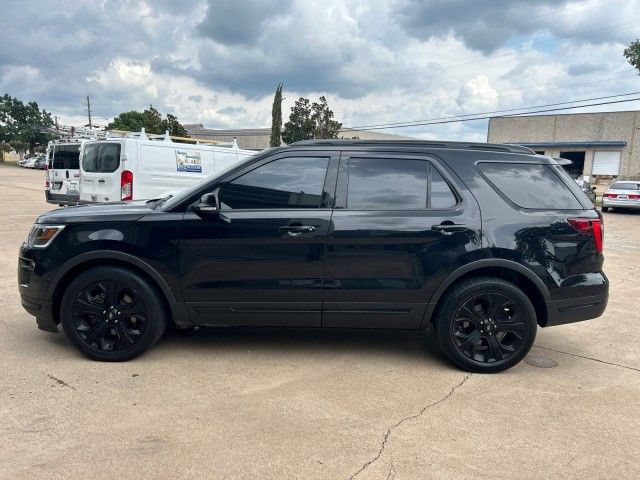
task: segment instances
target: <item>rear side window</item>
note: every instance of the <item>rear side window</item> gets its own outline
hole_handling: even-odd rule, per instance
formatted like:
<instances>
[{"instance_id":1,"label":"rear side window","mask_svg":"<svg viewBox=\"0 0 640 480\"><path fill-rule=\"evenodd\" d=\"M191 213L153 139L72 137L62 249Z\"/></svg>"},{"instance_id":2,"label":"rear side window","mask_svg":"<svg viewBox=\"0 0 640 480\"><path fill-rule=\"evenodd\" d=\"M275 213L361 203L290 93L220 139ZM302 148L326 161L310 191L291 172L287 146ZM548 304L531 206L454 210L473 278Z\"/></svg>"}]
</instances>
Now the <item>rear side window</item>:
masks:
<instances>
[{"instance_id":1,"label":"rear side window","mask_svg":"<svg viewBox=\"0 0 640 480\"><path fill-rule=\"evenodd\" d=\"M111 173L118 169L120 162L120 155L121 145L118 143L102 143L98 144L87 144L85 147L82 162L83 171L91 173Z\"/></svg>"},{"instance_id":2,"label":"rear side window","mask_svg":"<svg viewBox=\"0 0 640 480\"><path fill-rule=\"evenodd\" d=\"M75 170L79 169L79 145L56 145L54 151L52 168L57 169L71 169Z\"/></svg>"},{"instance_id":3,"label":"rear side window","mask_svg":"<svg viewBox=\"0 0 640 480\"><path fill-rule=\"evenodd\" d=\"M554 171L551 165L484 162L477 166L488 180L512 202L523 208L534 209L579 209L583 208L569 188Z\"/></svg>"},{"instance_id":4,"label":"rear side window","mask_svg":"<svg viewBox=\"0 0 640 480\"><path fill-rule=\"evenodd\" d=\"M456 203L456 198L451 189L439 172L427 160L367 158L357 158L351 157L349 164L349 176L347 200L347 208L355 210L416 210L430 208L440 209L453 207Z\"/></svg>"}]
</instances>

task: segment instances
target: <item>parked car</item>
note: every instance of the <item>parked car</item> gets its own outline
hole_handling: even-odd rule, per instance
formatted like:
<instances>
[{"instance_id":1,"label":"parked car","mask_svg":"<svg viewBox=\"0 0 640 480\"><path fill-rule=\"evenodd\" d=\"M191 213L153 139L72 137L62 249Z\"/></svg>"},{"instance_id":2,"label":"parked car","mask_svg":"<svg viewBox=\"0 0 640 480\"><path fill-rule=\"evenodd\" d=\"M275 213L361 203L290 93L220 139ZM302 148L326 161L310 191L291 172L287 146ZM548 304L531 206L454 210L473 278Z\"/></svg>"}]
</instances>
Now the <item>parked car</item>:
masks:
<instances>
[{"instance_id":1,"label":"parked car","mask_svg":"<svg viewBox=\"0 0 640 480\"><path fill-rule=\"evenodd\" d=\"M617 181L612 184L605 192L603 195L602 204L602 210L606 212L612 208L627 209L640 209L640 182L636 181Z\"/></svg>"},{"instance_id":2,"label":"parked car","mask_svg":"<svg viewBox=\"0 0 640 480\"><path fill-rule=\"evenodd\" d=\"M239 149L235 143L226 147L214 145L179 143L171 141L170 137L155 139L149 138L144 133L136 137L115 137L102 140L85 142L82 146L80 172L80 201L85 202L95 202L100 203L124 200L133 200L159 198L176 193L206 178L257 152Z\"/></svg>"},{"instance_id":3,"label":"parked car","mask_svg":"<svg viewBox=\"0 0 640 480\"><path fill-rule=\"evenodd\" d=\"M169 324L179 329L215 325L426 329L433 330L443 351L459 367L476 372L497 372L517 364L531 348L538 328L597 318L607 306L608 281L603 271L603 219L578 186L555 161L519 146L421 141L360 141L318 140L267 150L171 198L74 207L52 211L39 216L20 252L18 281L23 307L35 317L40 329L57 332L59 322L68 338L89 358L115 362L135 357L158 341Z\"/></svg>"},{"instance_id":4,"label":"parked car","mask_svg":"<svg viewBox=\"0 0 640 480\"><path fill-rule=\"evenodd\" d=\"M22 158L17 161L17 165L21 167L25 167L29 160L29 158Z\"/></svg>"},{"instance_id":5,"label":"parked car","mask_svg":"<svg viewBox=\"0 0 640 480\"><path fill-rule=\"evenodd\" d=\"M79 165L80 151L83 141L81 138L50 141L47 147L47 158L48 166L47 179L45 189L45 197L47 202L60 205L71 205L76 204L79 200L79 190L80 172Z\"/></svg>"},{"instance_id":6,"label":"parked car","mask_svg":"<svg viewBox=\"0 0 640 480\"><path fill-rule=\"evenodd\" d=\"M40 159L45 157L37 156L32 156L27 159L23 166L27 168L36 168L36 162Z\"/></svg>"},{"instance_id":7,"label":"parked car","mask_svg":"<svg viewBox=\"0 0 640 480\"><path fill-rule=\"evenodd\" d=\"M589 183L586 179L582 178L583 179L574 179L580 188L595 206L596 200L596 188Z\"/></svg>"},{"instance_id":8,"label":"parked car","mask_svg":"<svg viewBox=\"0 0 640 480\"><path fill-rule=\"evenodd\" d=\"M34 168L37 169L41 170L45 170L47 166L47 162L45 158L43 157L38 157L35 162L34 164Z\"/></svg>"}]
</instances>

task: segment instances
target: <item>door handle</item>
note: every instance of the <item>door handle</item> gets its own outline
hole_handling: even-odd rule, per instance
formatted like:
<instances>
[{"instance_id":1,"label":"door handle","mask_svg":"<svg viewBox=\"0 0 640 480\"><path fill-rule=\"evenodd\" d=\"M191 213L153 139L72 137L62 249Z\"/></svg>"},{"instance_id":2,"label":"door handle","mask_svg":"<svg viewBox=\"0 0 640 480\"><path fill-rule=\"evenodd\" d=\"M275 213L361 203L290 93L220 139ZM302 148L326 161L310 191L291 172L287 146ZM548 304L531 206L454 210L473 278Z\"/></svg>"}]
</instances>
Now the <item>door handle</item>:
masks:
<instances>
[{"instance_id":1,"label":"door handle","mask_svg":"<svg viewBox=\"0 0 640 480\"><path fill-rule=\"evenodd\" d=\"M105 179L99 179L98 182L101 183L105 183Z\"/></svg>"},{"instance_id":2,"label":"door handle","mask_svg":"<svg viewBox=\"0 0 640 480\"><path fill-rule=\"evenodd\" d=\"M288 225L286 226L279 227L279 231L288 233L289 236L295 237L299 236L303 233L316 231L316 226L304 225Z\"/></svg>"},{"instance_id":3,"label":"door handle","mask_svg":"<svg viewBox=\"0 0 640 480\"><path fill-rule=\"evenodd\" d=\"M460 232L470 230L467 226L463 224L456 224L450 223L452 224L445 224L435 225L431 227L431 230L443 233L444 234L451 234L455 232Z\"/></svg>"}]
</instances>

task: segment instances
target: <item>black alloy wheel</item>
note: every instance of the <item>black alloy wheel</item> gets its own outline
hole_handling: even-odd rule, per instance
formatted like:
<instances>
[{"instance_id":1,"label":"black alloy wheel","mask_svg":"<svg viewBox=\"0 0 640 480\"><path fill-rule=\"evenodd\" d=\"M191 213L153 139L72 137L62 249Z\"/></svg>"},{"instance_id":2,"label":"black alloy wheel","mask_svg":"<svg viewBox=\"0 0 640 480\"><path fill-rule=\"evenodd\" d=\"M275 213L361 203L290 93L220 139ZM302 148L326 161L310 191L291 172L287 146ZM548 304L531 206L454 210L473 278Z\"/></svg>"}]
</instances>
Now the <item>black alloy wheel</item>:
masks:
<instances>
[{"instance_id":1,"label":"black alloy wheel","mask_svg":"<svg viewBox=\"0 0 640 480\"><path fill-rule=\"evenodd\" d=\"M104 351L111 351L124 350L132 346L139 341L146 327L148 315L146 306L139 292L118 281L112 280L105 280L93 283L82 289L75 299L73 305L73 323L79 337L86 343L92 347Z\"/></svg>"},{"instance_id":2,"label":"black alloy wheel","mask_svg":"<svg viewBox=\"0 0 640 480\"><path fill-rule=\"evenodd\" d=\"M455 286L444 298L438 312L436 330L440 345L447 356L457 365L469 371L490 373L505 370L518 363L529 351L535 338L537 323L535 310L528 297L516 286L501 279L489 277L483 277L466 280Z\"/></svg>"},{"instance_id":3,"label":"black alloy wheel","mask_svg":"<svg viewBox=\"0 0 640 480\"><path fill-rule=\"evenodd\" d=\"M93 359L105 361L121 361L130 359L142 353L159 339L164 331L167 321L167 315L157 289L144 277L135 272L120 267L96 267L84 272L71 282L64 295L61 307L61 322L66 335L84 354Z\"/></svg>"}]
</instances>

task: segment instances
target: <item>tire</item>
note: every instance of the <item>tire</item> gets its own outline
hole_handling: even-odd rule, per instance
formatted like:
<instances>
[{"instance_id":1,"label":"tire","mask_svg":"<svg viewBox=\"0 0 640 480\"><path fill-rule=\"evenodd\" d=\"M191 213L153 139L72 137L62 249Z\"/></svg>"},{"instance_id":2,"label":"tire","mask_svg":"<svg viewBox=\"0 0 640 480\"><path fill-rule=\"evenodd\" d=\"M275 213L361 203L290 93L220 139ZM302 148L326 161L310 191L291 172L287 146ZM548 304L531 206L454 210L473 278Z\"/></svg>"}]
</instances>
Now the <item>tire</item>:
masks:
<instances>
[{"instance_id":1,"label":"tire","mask_svg":"<svg viewBox=\"0 0 640 480\"><path fill-rule=\"evenodd\" d=\"M144 277L133 271L118 267L94 267L82 273L70 283L62 299L60 315L62 327L68 339L85 355L93 360L106 361L125 361L140 355L159 340L167 326L167 316L162 299L156 288Z\"/></svg>"},{"instance_id":2,"label":"tire","mask_svg":"<svg viewBox=\"0 0 640 480\"><path fill-rule=\"evenodd\" d=\"M455 365L470 372L483 373L494 373L506 370L520 362L530 350L535 339L537 327L537 319L534 307L525 293L512 283L493 277L478 277L461 281L450 289L441 300L436 313L435 330L439 346L445 354Z\"/></svg>"},{"instance_id":3,"label":"tire","mask_svg":"<svg viewBox=\"0 0 640 480\"><path fill-rule=\"evenodd\" d=\"M608 212L610 208L608 207L602 207L602 212Z\"/></svg>"}]
</instances>

